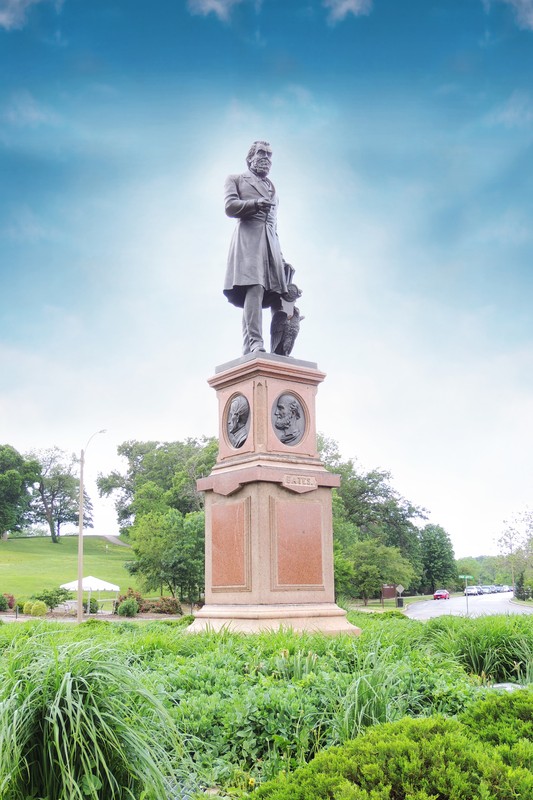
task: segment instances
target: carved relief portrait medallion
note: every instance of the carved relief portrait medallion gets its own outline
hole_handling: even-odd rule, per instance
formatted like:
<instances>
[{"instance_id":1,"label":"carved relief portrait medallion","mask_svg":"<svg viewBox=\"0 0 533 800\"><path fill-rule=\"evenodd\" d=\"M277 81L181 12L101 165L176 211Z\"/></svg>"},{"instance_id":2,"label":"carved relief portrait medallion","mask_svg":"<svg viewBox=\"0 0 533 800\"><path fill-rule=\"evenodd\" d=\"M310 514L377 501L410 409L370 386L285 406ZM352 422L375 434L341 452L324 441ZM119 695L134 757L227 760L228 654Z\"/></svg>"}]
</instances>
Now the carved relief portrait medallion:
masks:
<instances>
[{"instance_id":1,"label":"carved relief portrait medallion","mask_svg":"<svg viewBox=\"0 0 533 800\"><path fill-rule=\"evenodd\" d=\"M232 399L227 415L226 423L228 439L232 447L239 448L243 445L248 436L250 424L250 407L247 399L242 395L238 395Z\"/></svg>"},{"instance_id":2,"label":"carved relief portrait medallion","mask_svg":"<svg viewBox=\"0 0 533 800\"><path fill-rule=\"evenodd\" d=\"M301 440L305 432L305 412L299 399L292 394L288 393L280 395L273 405L271 417L274 430L278 439L284 444L290 446L298 444Z\"/></svg>"}]
</instances>

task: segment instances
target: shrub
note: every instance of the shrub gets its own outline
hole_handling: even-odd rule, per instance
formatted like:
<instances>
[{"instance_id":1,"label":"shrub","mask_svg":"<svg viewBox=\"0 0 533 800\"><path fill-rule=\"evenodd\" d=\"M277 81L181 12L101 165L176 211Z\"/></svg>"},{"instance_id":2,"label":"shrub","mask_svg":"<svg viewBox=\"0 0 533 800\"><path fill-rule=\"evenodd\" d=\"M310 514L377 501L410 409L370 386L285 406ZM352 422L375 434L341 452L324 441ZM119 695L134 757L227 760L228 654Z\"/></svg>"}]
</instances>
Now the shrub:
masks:
<instances>
[{"instance_id":1,"label":"shrub","mask_svg":"<svg viewBox=\"0 0 533 800\"><path fill-rule=\"evenodd\" d=\"M15 606L15 599L14 595L5 592L3 596L7 599L8 606L9 609L13 609Z\"/></svg>"},{"instance_id":2,"label":"shrub","mask_svg":"<svg viewBox=\"0 0 533 800\"><path fill-rule=\"evenodd\" d=\"M139 610L142 613L154 613L163 614L182 615L182 610L181 605L178 599L173 597L161 597L154 599L144 599L141 604Z\"/></svg>"},{"instance_id":3,"label":"shrub","mask_svg":"<svg viewBox=\"0 0 533 800\"><path fill-rule=\"evenodd\" d=\"M45 602L40 600L36 600L38 601L33 602L31 606L31 612L30 612L32 616L45 616L48 610L48 608Z\"/></svg>"},{"instance_id":4,"label":"shrub","mask_svg":"<svg viewBox=\"0 0 533 800\"><path fill-rule=\"evenodd\" d=\"M130 598L123 600L118 607L117 611L118 615L122 616L131 617L136 616L139 610L139 606L137 602L134 598L130 597Z\"/></svg>"},{"instance_id":5,"label":"shrub","mask_svg":"<svg viewBox=\"0 0 533 800\"><path fill-rule=\"evenodd\" d=\"M473 738L470 732L457 721L437 717L414 720L407 718L395 723L379 725L344 746L322 752L311 762L288 777L282 776L258 789L253 796L256 800L324 800L331 798L346 800L411 800L449 800L460 798L471 800L529 800L533 791L533 774L525 769L510 769L493 749Z\"/></svg>"},{"instance_id":6,"label":"shrub","mask_svg":"<svg viewBox=\"0 0 533 800\"><path fill-rule=\"evenodd\" d=\"M0 595L0 612L3 612L8 610L9 608L8 601L5 595Z\"/></svg>"},{"instance_id":7,"label":"shrub","mask_svg":"<svg viewBox=\"0 0 533 800\"><path fill-rule=\"evenodd\" d=\"M72 598L72 592L63 588L60 587L43 591L32 596L32 599L44 602L51 611L61 604Z\"/></svg>"},{"instance_id":8,"label":"shrub","mask_svg":"<svg viewBox=\"0 0 533 800\"><path fill-rule=\"evenodd\" d=\"M124 600L135 599L138 605L139 609L142 609L143 603L144 602L142 594L140 592L136 591L129 587L125 595L119 595L116 602L117 608Z\"/></svg>"},{"instance_id":9,"label":"shrub","mask_svg":"<svg viewBox=\"0 0 533 800\"><path fill-rule=\"evenodd\" d=\"M23 614L26 615L30 615L32 614L33 600L29 600L24 603L23 608Z\"/></svg>"},{"instance_id":10,"label":"shrub","mask_svg":"<svg viewBox=\"0 0 533 800\"><path fill-rule=\"evenodd\" d=\"M152 800L167 800L175 783L172 760L182 747L171 717L155 693L146 688L139 670L118 647L102 648L102 643L92 644L73 642L58 647L39 637L38 641L30 639L5 652L0 663L0 797L12 800L27 800L40 798L78 800L128 800L141 797Z\"/></svg>"},{"instance_id":11,"label":"shrub","mask_svg":"<svg viewBox=\"0 0 533 800\"><path fill-rule=\"evenodd\" d=\"M98 612L98 602L95 598L91 598L90 603L90 609L89 613L92 614L97 614ZM86 614L87 611L87 602L83 602L83 609Z\"/></svg>"},{"instance_id":12,"label":"shrub","mask_svg":"<svg viewBox=\"0 0 533 800\"><path fill-rule=\"evenodd\" d=\"M461 715L461 720L480 740L495 745L505 744L514 745L521 739L533 740L533 690L529 689L501 693L494 691L474 704Z\"/></svg>"}]
</instances>

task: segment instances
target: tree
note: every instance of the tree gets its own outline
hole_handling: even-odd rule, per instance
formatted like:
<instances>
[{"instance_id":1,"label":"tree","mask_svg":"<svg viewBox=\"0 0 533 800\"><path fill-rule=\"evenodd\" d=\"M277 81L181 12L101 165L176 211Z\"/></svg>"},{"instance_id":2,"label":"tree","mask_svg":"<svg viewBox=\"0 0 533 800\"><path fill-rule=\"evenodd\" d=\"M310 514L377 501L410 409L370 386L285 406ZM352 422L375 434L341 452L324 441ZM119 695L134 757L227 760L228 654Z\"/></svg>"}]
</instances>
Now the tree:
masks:
<instances>
[{"instance_id":1,"label":"tree","mask_svg":"<svg viewBox=\"0 0 533 800\"><path fill-rule=\"evenodd\" d=\"M425 509L416 506L404 498L391 486L391 473L377 469L365 472L357 468L355 460L342 461L337 443L321 435L318 438L319 451L323 462L327 469L341 475L341 486L334 494L333 519L335 540L340 543L344 553L350 542L368 539L376 541L388 547L397 547L400 552L413 566L413 581L421 570L419 532L415 520L424 519L426 515Z\"/></svg>"},{"instance_id":2,"label":"tree","mask_svg":"<svg viewBox=\"0 0 533 800\"><path fill-rule=\"evenodd\" d=\"M429 524L420 531L420 543L422 566L422 580L424 593L433 593L438 586L455 585L457 578L454 550L449 535L441 526Z\"/></svg>"},{"instance_id":3,"label":"tree","mask_svg":"<svg viewBox=\"0 0 533 800\"><path fill-rule=\"evenodd\" d=\"M501 556L511 574L511 583L515 585L515 576L522 572L522 581L527 569L533 566L532 550L533 532L533 512L527 508L525 511L515 514L511 520L503 522L506 526L498 540L498 544Z\"/></svg>"},{"instance_id":4,"label":"tree","mask_svg":"<svg viewBox=\"0 0 533 800\"><path fill-rule=\"evenodd\" d=\"M172 596L195 603L204 589L204 530L205 522L203 512L192 512L184 516L178 510L167 508L167 510L152 511L139 515L130 531L130 538L135 560L126 565L130 573L140 575L146 590L160 590L165 586Z\"/></svg>"},{"instance_id":5,"label":"tree","mask_svg":"<svg viewBox=\"0 0 533 800\"><path fill-rule=\"evenodd\" d=\"M147 442L127 441L118 447L118 454L127 460L126 472L114 471L107 475L99 475L97 483L100 496L116 495L115 505L121 532L127 533L135 520L137 495L145 484L151 484L162 491L163 503L185 514L203 509L203 496L196 491L196 479L209 474L216 461L219 446L215 438L205 438L199 439L189 438L182 442L163 442L151 441ZM148 498L145 493L143 500L145 509Z\"/></svg>"},{"instance_id":6,"label":"tree","mask_svg":"<svg viewBox=\"0 0 533 800\"><path fill-rule=\"evenodd\" d=\"M353 560L353 577L351 583L352 595L362 597L366 606L369 597L378 596L383 584L403 584L407 586L412 582L415 576L414 570L409 561L402 556L399 548L389 547L372 540L366 540L357 543L353 546L351 556Z\"/></svg>"},{"instance_id":7,"label":"tree","mask_svg":"<svg viewBox=\"0 0 533 800\"><path fill-rule=\"evenodd\" d=\"M9 531L20 529L23 519L29 503L29 488L36 479L39 466L32 460L27 460L10 445L0 445L0 538L4 538Z\"/></svg>"},{"instance_id":8,"label":"tree","mask_svg":"<svg viewBox=\"0 0 533 800\"><path fill-rule=\"evenodd\" d=\"M74 455L70 456L56 447L34 453L33 457L39 467L37 480L33 488L29 511L26 518L32 522L42 522L47 523L53 543L58 543L61 532L61 525L68 523L76 524L79 519L79 481L77 460ZM92 527L92 505L89 497L85 492L84 497L84 527Z\"/></svg>"}]
</instances>

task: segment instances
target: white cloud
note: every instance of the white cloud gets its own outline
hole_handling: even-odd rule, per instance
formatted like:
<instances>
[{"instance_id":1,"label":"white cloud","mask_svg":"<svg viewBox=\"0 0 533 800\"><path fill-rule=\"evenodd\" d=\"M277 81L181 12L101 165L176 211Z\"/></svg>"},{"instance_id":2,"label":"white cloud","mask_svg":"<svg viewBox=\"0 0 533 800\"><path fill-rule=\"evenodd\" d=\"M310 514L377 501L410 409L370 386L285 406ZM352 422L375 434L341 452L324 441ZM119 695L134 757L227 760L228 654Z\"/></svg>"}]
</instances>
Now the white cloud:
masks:
<instances>
[{"instance_id":1,"label":"white cloud","mask_svg":"<svg viewBox=\"0 0 533 800\"><path fill-rule=\"evenodd\" d=\"M216 15L222 20L228 20L232 7L244 1L242 0L188 0L188 7L191 13L206 16L210 13L214 13Z\"/></svg>"},{"instance_id":2,"label":"white cloud","mask_svg":"<svg viewBox=\"0 0 533 800\"><path fill-rule=\"evenodd\" d=\"M533 103L531 98L526 92L514 91L506 102L491 113L488 118L489 123L503 125L508 128L515 128L530 125L533 119Z\"/></svg>"},{"instance_id":3,"label":"white cloud","mask_svg":"<svg viewBox=\"0 0 533 800\"><path fill-rule=\"evenodd\" d=\"M52 2L58 12L61 8L65 0L0 0L0 27L9 30L14 30L23 28L26 23L29 9L33 6L43 2Z\"/></svg>"},{"instance_id":4,"label":"white cloud","mask_svg":"<svg viewBox=\"0 0 533 800\"><path fill-rule=\"evenodd\" d=\"M328 19L332 24L344 20L348 14L352 14L356 16L369 14L372 9L373 4L373 0L324 0L323 5L330 10Z\"/></svg>"},{"instance_id":5,"label":"white cloud","mask_svg":"<svg viewBox=\"0 0 533 800\"><path fill-rule=\"evenodd\" d=\"M533 0L482 0L486 12L488 12L493 2L502 2L512 7L515 13L516 19L519 27L526 29L533 30Z\"/></svg>"},{"instance_id":6,"label":"white cloud","mask_svg":"<svg viewBox=\"0 0 533 800\"><path fill-rule=\"evenodd\" d=\"M13 94L10 99L7 106L1 116L9 124L21 127L35 127L42 124L56 124L58 120L57 115L38 102L28 90L22 90Z\"/></svg>"}]
</instances>

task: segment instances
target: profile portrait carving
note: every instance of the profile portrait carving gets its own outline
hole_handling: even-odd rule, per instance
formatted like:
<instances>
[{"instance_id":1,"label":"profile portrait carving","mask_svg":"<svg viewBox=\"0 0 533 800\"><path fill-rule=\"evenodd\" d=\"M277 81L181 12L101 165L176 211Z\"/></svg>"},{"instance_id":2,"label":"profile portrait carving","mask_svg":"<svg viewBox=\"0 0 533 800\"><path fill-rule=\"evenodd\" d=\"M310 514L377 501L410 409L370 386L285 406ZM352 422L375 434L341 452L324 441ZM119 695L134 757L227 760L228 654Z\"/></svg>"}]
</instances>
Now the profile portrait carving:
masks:
<instances>
[{"instance_id":1,"label":"profile portrait carving","mask_svg":"<svg viewBox=\"0 0 533 800\"><path fill-rule=\"evenodd\" d=\"M242 395L238 395L232 399L228 412L226 424L228 439L232 447L237 448L241 448L248 436L250 424L250 407L247 399Z\"/></svg>"},{"instance_id":2,"label":"profile portrait carving","mask_svg":"<svg viewBox=\"0 0 533 800\"><path fill-rule=\"evenodd\" d=\"M299 443L304 435L305 429L305 413L300 400L295 396L289 393L280 395L274 404L272 410L272 423L277 437L283 444L291 446Z\"/></svg>"}]
</instances>

